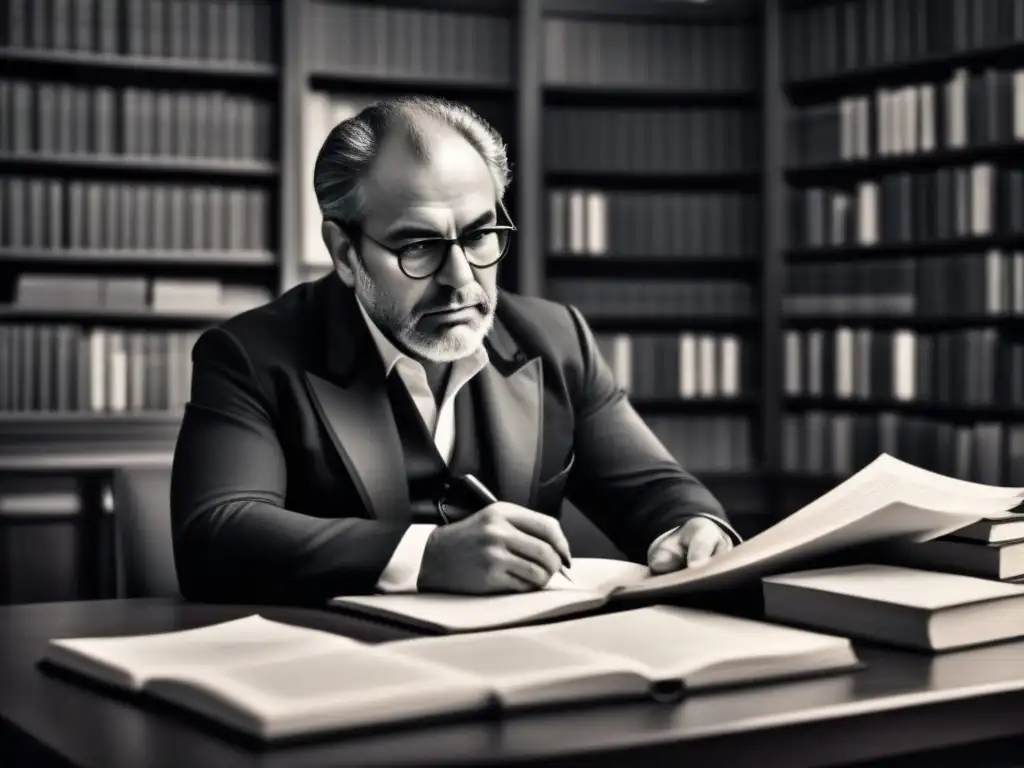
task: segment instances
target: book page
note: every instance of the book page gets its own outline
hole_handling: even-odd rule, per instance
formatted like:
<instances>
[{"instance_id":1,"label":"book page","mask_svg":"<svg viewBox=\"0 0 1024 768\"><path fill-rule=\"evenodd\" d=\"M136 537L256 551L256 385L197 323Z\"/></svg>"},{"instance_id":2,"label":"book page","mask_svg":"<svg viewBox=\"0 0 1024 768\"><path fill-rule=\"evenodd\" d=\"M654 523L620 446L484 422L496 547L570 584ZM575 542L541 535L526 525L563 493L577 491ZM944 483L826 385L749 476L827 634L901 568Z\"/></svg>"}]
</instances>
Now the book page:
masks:
<instances>
[{"instance_id":1,"label":"book page","mask_svg":"<svg viewBox=\"0 0 1024 768\"><path fill-rule=\"evenodd\" d=\"M322 650L362 646L357 641L327 632L299 627L265 619L257 614L244 618L183 631L131 636L59 639L51 640L45 657L54 663L113 684L137 688L150 676L184 668L211 668Z\"/></svg>"},{"instance_id":2,"label":"book page","mask_svg":"<svg viewBox=\"0 0 1024 768\"><path fill-rule=\"evenodd\" d=\"M892 496L891 485L878 484L862 492L863 514L856 508L820 513L809 519L794 514L729 551L715 556L698 567L652 577L640 583L622 585L612 595L642 596L649 599L676 594L734 586L788 568L794 568L811 559L852 547L874 542L901 539L916 541L938 537L978 520L979 514L962 511L937 511L899 502L879 504Z\"/></svg>"},{"instance_id":3,"label":"book page","mask_svg":"<svg viewBox=\"0 0 1024 768\"><path fill-rule=\"evenodd\" d=\"M611 587L626 583L637 583L651 576L648 566L627 561L601 558L573 558L571 567L567 569L569 578L559 571L554 574L545 589L575 589L603 593L608 591Z\"/></svg>"},{"instance_id":4,"label":"book page","mask_svg":"<svg viewBox=\"0 0 1024 768\"><path fill-rule=\"evenodd\" d=\"M559 642L568 648L577 647L626 658L639 665L651 680L685 679L692 673L721 663L768 659L772 657L794 657L848 646L848 641L841 638L698 610L663 606L656 606L628 611L606 614L523 630L545 639Z\"/></svg>"},{"instance_id":5,"label":"book page","mask_svg":"<svg viewBox=\"0 0 1024 768\"><path fill-rule=\"evenodd\" d=\"M357 645L353 647L300 653L274 660L177 672L171 677L154 677L145 686L151 694L264 739L406 721L433 715L481 711L492 697L489 687L480 679L415 657L388 653L384 646Z\"/></svg>"},{"instance_id":6,"label":"book page","mask_svg":"<svg viewBox=\"0 0 1024 768\"><path fill-rule=\"evenodd\" d=\"M365 596L345 596L332 599L330 605L380 618L386 618L427 630L459 632L510 626L531 621L537 621L602 605L606 599L605 595L579 589L547 589L526 593L491 595L470 595L427 593L400 593Z\"/></svg>"}]
</instances>

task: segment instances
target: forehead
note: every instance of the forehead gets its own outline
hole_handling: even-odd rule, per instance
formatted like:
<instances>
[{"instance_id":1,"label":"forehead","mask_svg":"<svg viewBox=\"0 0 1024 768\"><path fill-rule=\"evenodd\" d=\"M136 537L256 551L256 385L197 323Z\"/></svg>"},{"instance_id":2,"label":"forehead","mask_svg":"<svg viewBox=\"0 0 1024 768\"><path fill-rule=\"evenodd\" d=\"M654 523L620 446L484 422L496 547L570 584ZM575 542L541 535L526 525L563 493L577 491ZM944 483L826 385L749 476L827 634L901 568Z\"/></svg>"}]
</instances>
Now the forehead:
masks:
<instances>
[{"instance_id":1,"label":"forehead","mask_svg":"<svg viewBox=\"0 0 1024 768\"><path fill-rule=\"evenodd\" d=\"M404 134L397 132L385 140L375 163L364 181L365 211L367 219L392 221L406 214L434 211L440 215L452 211L474 217L494 204L496 189L487 164L473 146L456 132L445 127L424 127L426 157L419 157Z\"/></svg>"}]
</instances>

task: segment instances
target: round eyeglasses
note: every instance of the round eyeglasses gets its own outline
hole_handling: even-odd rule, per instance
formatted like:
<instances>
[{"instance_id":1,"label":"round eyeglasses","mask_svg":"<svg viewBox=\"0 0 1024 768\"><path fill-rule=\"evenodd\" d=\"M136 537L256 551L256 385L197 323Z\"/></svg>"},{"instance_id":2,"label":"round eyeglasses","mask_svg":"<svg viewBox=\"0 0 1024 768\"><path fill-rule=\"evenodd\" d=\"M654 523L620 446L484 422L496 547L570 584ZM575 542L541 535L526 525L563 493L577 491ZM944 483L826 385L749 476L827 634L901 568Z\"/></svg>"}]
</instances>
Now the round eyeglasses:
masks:
<instances>
[{"instance_id":1,"label":"round eyeglasses","mask_svg":"<svg viewBox=\"0 0 1024 768\"><path fill-rule=\"evenodd\" d=\"M511 222L504 204L499 202L499 209L509 224L475 227L464 232L455 238L432 237L419 239L395 250L368 234L358 226L334 220L352 242L358 242L358 236L367 238L384 250L397 258L400 270L409 278L419 280L431 277L443 268L452 251L452 246L458 245L470 265L476 268L488 268L500 262L508 252L512 233L517 229Z\"/></svg>"}]
</instances>

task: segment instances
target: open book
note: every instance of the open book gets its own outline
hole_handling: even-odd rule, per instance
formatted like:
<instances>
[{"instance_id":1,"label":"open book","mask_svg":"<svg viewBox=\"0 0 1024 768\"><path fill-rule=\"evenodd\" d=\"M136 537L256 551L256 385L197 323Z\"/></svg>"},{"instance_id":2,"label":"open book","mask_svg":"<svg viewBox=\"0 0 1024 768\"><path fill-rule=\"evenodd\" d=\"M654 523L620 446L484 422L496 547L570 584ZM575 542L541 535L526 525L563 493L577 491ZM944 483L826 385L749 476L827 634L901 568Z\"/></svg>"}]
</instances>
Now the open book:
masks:
<instances>
[{"instance_id":1,"label":"open book","mask_svg":"<svg viewBox=\"0 0 1024 768\"><path fill-rule=\"evenodd\" d=\"M560 624L485 633L423 638L371 645L326 632L278 623L256 615L198 629L143 636L51 640L44 660L109 685L163 700L257 739L267 741L499 711L627 698L676 699L693 690L854 669L861 666L848 639L686 609L649 607L613 615L585 618Z\"/></svg>"},{"instance_id":2,"label":"open book","mask_svg":"<svg viewBox=\"0 0 1024 768\"><path fill-rule=\"evenodd\" d=\"M1010 511L1024 499L1024 488L1007 488L984 485L955 479L911 465L884 453L867 466L819 498L748 541L696 568L657 576L650 575L646 567L613 561L576 559L570 572L574 586L556 575L546 589L524 594L477 596L414 593L337 597L329 601L332 606L429 630L445 632L470 631L532 623L577 614L621 601L663 602L684 594L732 587L795 568L824 555L879 541L925 541L943 536L982 520L1017 514Z\"/></svg>"}]
</instances>

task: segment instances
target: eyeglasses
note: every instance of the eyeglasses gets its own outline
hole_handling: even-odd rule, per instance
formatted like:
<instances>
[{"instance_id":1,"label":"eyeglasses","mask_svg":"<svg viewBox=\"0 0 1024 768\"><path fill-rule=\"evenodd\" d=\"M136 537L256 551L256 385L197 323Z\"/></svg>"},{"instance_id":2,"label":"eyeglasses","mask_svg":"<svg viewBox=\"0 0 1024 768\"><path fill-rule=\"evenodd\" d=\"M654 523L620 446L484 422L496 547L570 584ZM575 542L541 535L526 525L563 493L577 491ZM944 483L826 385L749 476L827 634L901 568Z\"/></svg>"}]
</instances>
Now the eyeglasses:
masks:
<instances>
[{"instance_id":1,"label":"eyeglasses","mask_svg":"<svg viewBox=\"0 0 1024 768\"><path fill-rule=\"evenodd\" d=\"M507 254L512 232L517 231L503 203L498 200L499 210L508 224L478 227L462 233L457 238L430 237L411 242L395 250L366 233L361 227L332 219L354 244L360 236L368 239L397 258L400 270L408 277L415 280L426 279L439 272L444 266L454 245L458 244L471 266L482 269L496 265Z\"/></svg>"}]
</instances>

